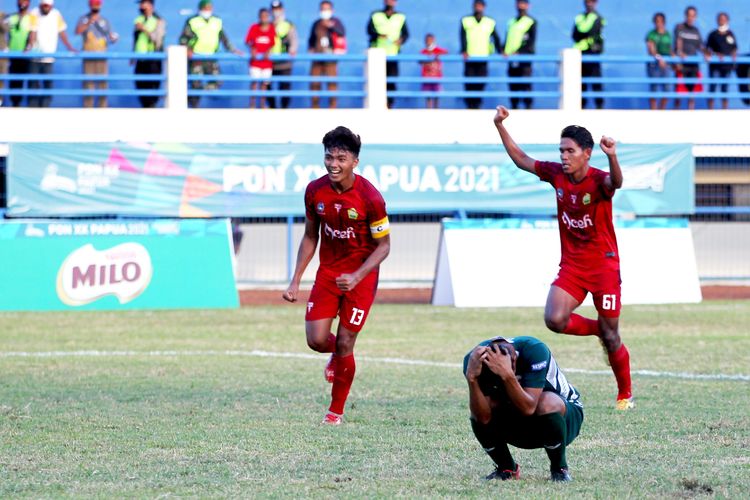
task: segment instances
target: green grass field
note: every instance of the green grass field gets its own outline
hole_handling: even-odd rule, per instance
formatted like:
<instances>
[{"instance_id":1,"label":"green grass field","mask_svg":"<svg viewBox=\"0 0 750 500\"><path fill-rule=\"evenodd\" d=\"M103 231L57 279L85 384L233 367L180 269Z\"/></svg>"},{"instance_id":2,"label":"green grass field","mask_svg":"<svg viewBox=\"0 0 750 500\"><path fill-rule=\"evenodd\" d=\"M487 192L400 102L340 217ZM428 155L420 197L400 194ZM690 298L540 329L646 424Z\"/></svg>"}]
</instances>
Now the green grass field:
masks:
<instances>
[{"instance_id":1,"label":"green grass field","mask_svg":"<svg viewBox=\"0 0 750 500\"><path fill-rule=\"evenodd\" d=\"M286 357L261 356L262 352L309 354L303 335L303 306L251 307L233 311L152 312L0 315L0 497L183 497L496 497L502 494L523 498L722 497L747 499L750 481L750 301L737 301L685 306L625 307L622 318L622 335L631 350L633 374L637 410L618 414L614 409L615 385L596 339L557 336L545 330L540 309L458 309L423 306L376 305L357 345L358 370L343 427L321 427L330 387L322 378L325 355ZM466 385L459 367L463 355L480 340L496 334L537 336L547 343L584 398L585 420L580 437L567 450L574 483L550 484L547 458L542 450L513 450L522 468L522 481L485 483L481 478L493 468L472 435L469 424ZM389 362L387 358L432 361L430 365ZM700 374L726 375L726 378L690 378Z\"/></svg>"}]
</instances>

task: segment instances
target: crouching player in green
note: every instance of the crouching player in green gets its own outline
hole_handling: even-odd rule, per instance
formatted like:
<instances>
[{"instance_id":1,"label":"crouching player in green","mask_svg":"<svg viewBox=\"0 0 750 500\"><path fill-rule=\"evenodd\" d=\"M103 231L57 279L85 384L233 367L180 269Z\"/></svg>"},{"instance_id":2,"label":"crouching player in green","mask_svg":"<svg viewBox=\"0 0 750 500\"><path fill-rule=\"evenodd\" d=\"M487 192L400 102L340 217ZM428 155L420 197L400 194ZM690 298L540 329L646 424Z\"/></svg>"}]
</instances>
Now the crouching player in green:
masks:
<instances>
[{"instance_id":1,"label":"crouching player in green","mask_svg":"<svg viewBox=\"0 0 750 500\"><path fill-rule=\"evenodd\" d=\"M496 337L482 342L465 356L463 367L470 394L471 425L476 438L497 467L486 479L519 479L520 468L511 455L508 444L525 449L544 448L550 460L551 480L556 481L571 481L566 456L566 447L578 436L583 420L583 408L578 391L569 383L546 345L536 338L524 336L513 338Z\"/></svg>"}]
</instances>

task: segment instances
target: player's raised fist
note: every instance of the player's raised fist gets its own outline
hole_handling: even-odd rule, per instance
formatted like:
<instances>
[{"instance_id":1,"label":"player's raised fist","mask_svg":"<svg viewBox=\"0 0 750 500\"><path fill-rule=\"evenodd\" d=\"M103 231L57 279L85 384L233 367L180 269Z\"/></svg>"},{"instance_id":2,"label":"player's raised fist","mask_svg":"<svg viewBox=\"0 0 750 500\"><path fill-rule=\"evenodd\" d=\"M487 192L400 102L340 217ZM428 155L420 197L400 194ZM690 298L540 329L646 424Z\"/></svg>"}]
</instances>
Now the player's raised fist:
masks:
<instances>
[{"instance_id":1,"label":"player's raised fist","mask_svg":"<svg viewBox=\"0 0 750 500\"><path fill-rule=\"evenodd\" d=\"M504 121L509 115L509 113L508 109L503 106L497 106L496 110L496 114L494 118L494 122L497 126L498 125Z\"/></svg>"},{"instance_id":2,"label":"player's raised fist","mask_svg":"<svg viewBox=\"0 0 750 500\"><path fill-rule=\"evenodd\" d=\"M600 146L602 150L605 154L610 155L615 154L616 147L616 143L614 139L603 135L600 141Z\"/></svg>"}]
</instances>

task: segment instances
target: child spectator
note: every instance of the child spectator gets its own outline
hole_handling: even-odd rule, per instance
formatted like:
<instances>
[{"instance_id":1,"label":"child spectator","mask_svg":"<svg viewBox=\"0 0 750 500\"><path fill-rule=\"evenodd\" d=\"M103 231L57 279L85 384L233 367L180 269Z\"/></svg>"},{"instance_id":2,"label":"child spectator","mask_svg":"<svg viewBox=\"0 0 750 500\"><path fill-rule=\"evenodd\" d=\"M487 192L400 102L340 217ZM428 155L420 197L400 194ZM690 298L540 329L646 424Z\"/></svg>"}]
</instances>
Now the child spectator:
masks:
<instances>
[{"instance_id":1,"label":"child spectator","mask_svg":"<svg viewBox=\"0 0 750 500\"><path fill-rule=\"evenodd\" d=\"M441 47L437 46L434 34L428 33L425 37L425 47L421 50L421 54L434 57L433 59L420 62L422 69L421 77L431 79L432 81L422 83L422 91L433 93L440 92L442 89L441 84L433 79L443 78L443 65L439 58L440 55L447 54L447 50ZM430 109L436 109L438 106L438 98L433 94L429 94L426 98L426 107Z\"/></svg>"},{"instance_id":2,"label":"child spectator","mask_svg":"<svg viewBox=\"0 0 750 500\"><path fill-rule=\"evenodd\" d=\"M270 80L272 76L272 62L270 59L270 54L275 42L276 35L274 26L271 22L270 11L265 8L260 8L258 15L258 23L252 25L248 31L245 40L246 45L250 48L251 55L250 62L250 75L252 79L251 90L258 90L267 91L270 85ZM260 108L266 108L266 103L265 96L261 96L257 99ZM256 96L251 96L250 101L250 107L255 107L256 100Z\"/></svg>"}]
</instances>

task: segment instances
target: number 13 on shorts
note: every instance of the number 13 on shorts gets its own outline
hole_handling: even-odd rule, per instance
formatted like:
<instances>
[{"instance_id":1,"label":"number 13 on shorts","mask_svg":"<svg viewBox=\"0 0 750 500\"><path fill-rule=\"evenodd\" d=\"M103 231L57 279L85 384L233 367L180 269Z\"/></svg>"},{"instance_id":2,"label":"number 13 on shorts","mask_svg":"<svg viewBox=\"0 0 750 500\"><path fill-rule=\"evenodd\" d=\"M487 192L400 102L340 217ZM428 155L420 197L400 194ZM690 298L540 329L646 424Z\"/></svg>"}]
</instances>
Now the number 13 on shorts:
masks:
<instances>
[{"instance_id":1,"label":"number 13 on shorts","mask_svg":"<svg viewBox=\"0 0 750 500\"><path fill-rule=\"evenodd\" d=\"M361 325L365 314L365 310L353 307L351 317L349 321L352 325L357 325L357 326Z\"/></svg>"}]
</instances>

